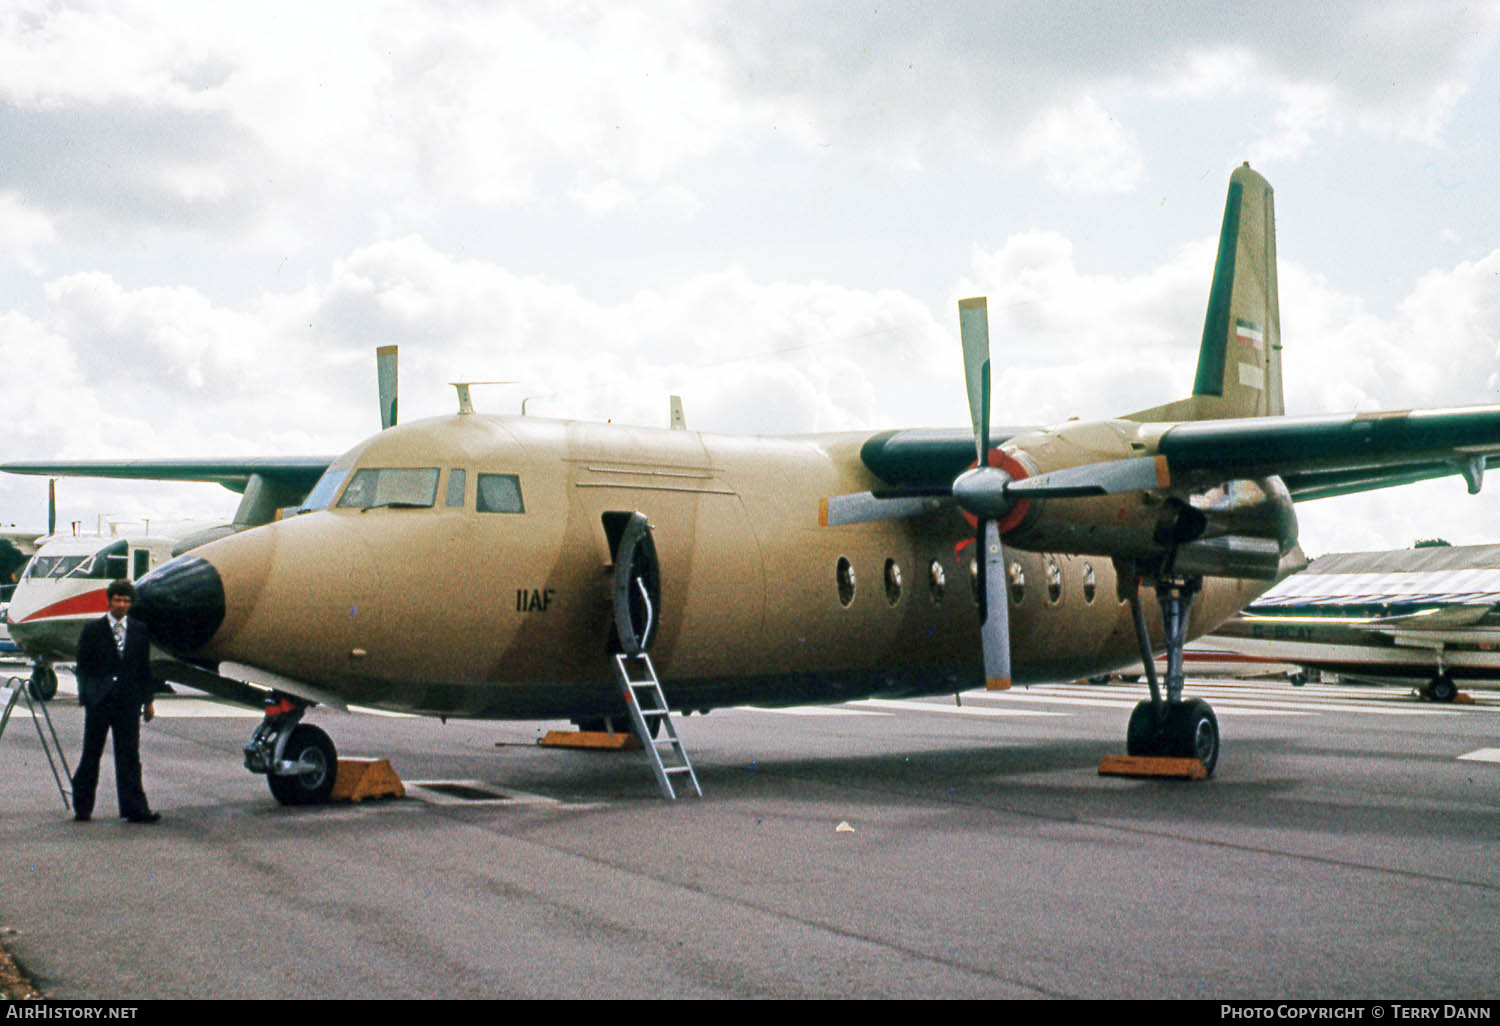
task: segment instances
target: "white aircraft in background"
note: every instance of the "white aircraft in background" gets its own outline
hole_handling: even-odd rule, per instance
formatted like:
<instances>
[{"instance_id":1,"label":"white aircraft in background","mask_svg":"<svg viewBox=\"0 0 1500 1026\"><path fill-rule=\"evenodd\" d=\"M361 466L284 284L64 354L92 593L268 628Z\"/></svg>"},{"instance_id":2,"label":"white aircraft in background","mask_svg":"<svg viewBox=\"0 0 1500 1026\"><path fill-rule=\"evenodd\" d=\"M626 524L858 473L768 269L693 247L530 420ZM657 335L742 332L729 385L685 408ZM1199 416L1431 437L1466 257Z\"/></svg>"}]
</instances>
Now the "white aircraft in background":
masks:
<instances>
[{"instance_id":1,"label":"white aircraft in background","mask_svg":"<svg viewBox=\"0 0 1500 1026\"><path fill-rule=\"evenodd\" d=\"M1451 702L1457 695L1456 680L1500 682L1500 544L1332 554L1317 558L1304 570L1277 584L1253 603L1246 612L1220 626L1200 643L1231 651L1253 662L1290 664L1377 682L1418 682L1426 698Z\"/></svg>"},{"instance_id":2,"label":"white aircraft in background","mask_svg":"<svg viewBox=\"0 0 1500 1026\"><path fill-rule=\"evenodd\" d=\"M57 680L54 662L72 662L84 623L107 612L106 589L110 581L121 578L134 581L172 558L175 548L190 531L201 530L201 524L162 529L119 523L110 525L110 533L48 535L38 540L39 544L16 583L3 618L13 646L32 663L31 694L37 700L48 701L56 694Z\"/></svg>"}]
</instances>

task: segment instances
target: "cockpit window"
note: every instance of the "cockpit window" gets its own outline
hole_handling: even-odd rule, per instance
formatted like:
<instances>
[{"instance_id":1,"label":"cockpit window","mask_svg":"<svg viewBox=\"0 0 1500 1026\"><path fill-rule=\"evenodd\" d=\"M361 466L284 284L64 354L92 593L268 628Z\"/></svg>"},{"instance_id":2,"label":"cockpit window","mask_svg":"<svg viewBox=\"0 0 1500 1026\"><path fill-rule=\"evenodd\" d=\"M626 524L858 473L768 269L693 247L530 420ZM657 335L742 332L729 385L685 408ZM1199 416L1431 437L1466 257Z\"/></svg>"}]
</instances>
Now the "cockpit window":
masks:
<instances>
[{"instance_id":1,"label":"cockpit window","mask_svg":"<svg viewBox=\"0 0 1500 1026\"><path fill-rule=\"evenodd\" d=\"M29 563L24 576L28 579L60 578L66 576L80 565L88 557L84 555L36 555Z\"/></svg>"},{"instance_id":2,"label":"cockpit window","mask_svg":"<svg viewBox=\"0 0 1500 1026\"><path fill-rule=\"evenodd\" d=\"M294 512L299 513L327 509L334 495L348 474L349 467L330 467L319 479L302 504L297 507Z\"/></svg>"},{"instance_id":3,"label":"cockpit window","mask_svg":"<svg viewBox=\"0 0 1500 1026\"><path fill-rule=\"evenodd\" d=\"M524 506L518 476L508 474L488 474L482 473L477 475L477 511L482 512L509 513L524 513Z\"/></svg>"},{"instance_id":4,"label":"cockpit window","mask_svg":"<svg viewBox=\"0 0 1500 1026\"><path fill-rule=\"evenodd\" d=\"M63 578L111 580L128 576L127 541L120 540L92 554L72 555L37 555L32 559L25 572L25 577L29 579L59 579Z\"/></svg>"},{"instance_id":5,"label":"cockpit window","mask_svg":"<svg viewBox=\"0 0 1500 1026\"><path fill-rule=\"evenodd\" d=\"M438 467L426 468L362 468L355 472L339 500L338 506L368 509L377 507L428 508L434 505L439 474Z\"/></svg>"}]
</instances>

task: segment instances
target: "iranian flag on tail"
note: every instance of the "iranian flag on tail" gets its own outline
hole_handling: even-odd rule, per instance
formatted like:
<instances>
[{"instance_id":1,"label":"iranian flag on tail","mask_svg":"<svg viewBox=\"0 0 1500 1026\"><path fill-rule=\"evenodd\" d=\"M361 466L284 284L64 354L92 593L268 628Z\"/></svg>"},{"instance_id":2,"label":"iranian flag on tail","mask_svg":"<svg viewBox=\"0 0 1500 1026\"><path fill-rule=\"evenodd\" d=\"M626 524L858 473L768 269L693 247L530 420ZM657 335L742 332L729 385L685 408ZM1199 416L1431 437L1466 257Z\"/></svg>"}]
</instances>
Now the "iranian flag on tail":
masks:
<instances>
[{"instance_id":1,"label":"iranian flag on tail","mask_svg":"<svg viewBox=\"0 0 1500 1026\"><path fill-rule=\"evenodd\" d=\"M1259 350L1263 349L1263 335L1260 327L1253 323L1241 320L1236 320L1236 337L1240 342L1250 345Z\"/></svg>"}]
</instances>

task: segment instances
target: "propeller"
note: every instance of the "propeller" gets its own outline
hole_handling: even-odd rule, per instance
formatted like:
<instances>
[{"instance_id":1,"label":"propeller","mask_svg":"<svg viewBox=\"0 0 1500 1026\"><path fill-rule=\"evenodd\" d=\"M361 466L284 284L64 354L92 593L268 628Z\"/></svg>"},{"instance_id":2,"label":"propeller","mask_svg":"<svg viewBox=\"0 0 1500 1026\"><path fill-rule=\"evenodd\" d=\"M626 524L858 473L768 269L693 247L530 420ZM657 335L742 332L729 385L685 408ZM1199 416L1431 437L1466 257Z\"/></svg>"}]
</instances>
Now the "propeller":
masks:
<instances>
[{"instance_id":1,"label":"propeller","mask_svg":"<svg viewBox=\"0 0 1500 1026\"><path fill-rule=\"evenodd\" d=\"M48 536L55 534L56 528L56 499L55 492L56 478L49 478L49 485L48 514Z\"/></svg>"},{"instance_id":2,"label":"propeller","mask_svg":"<svg viewBox=\"0 0 1500 1026\"><path fill-rule=\"evenodd\" d=\"M382 431L397 424L398 387L398 347L393 344L376 348L377 372L377 383Z\"/></svg>"},{"instance_id":3,"label":"propeller","mask_svg":"<svg viewBox=\"0 0 1500 1026\"><path fill-rule=\"evenodd\" d=\"M1011 669L1007 574L1001 532L1013 525L1005 523L1022 503L1032 499L1085 497L1166 488L1171 483L1167 462L1161 454L1126 458L1066 467L1032 476L1011 456L990 451L991 368L986 298L978 297L959 301L959 318L967 392L976 451L975 465L946 486L888 489L828 497L820 503L819 523L828 526L910 517L933 513L952 500L976 519L981 629L986 685L993 690L1010 687Z\"/></svg>"},{"instance_id":4,"label":"propeller","mask_svg":"<svg viewBox=\"0 0 1500 1026\"><path fill-rule=\"evenodd\" d=\"M991 375L986 298L963 299L959 304L960 330L971 419L975 434L976 466L954 482L953 497L977 517L976 542L980 570L979 589L979 613L986 689L995 690L1009 689L1011 682L1011 655L1006 567L997 518L1010 510L986 501L981 508L965 502L958 492L961 481L974 495L986 498L998 488L1002 500L1011 475L990 465L989 436Z\"/></svg>"}]
</instances>

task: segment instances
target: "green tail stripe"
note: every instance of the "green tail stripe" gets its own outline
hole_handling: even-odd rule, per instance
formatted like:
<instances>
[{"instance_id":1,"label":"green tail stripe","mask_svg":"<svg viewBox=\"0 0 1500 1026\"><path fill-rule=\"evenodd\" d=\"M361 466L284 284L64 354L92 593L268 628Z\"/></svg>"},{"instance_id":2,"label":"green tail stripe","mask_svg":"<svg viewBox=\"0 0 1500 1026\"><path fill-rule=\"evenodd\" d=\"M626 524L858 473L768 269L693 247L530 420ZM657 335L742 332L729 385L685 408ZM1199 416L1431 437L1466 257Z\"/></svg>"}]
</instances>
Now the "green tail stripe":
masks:
<instances>
[{"instance_id":1,"label":"green tail stripe","mask_svg":"<svg viewBox=\"0 0 1500 1026\"><path fill-rule=\"evenodd\" d=\"M1230 311L1238 243L1242 188L1238 182L1231 182L1225 209L1209 302L1201 343L1193 395L1222 396L1229 329Z\"/></svg>"}]
</instances>

